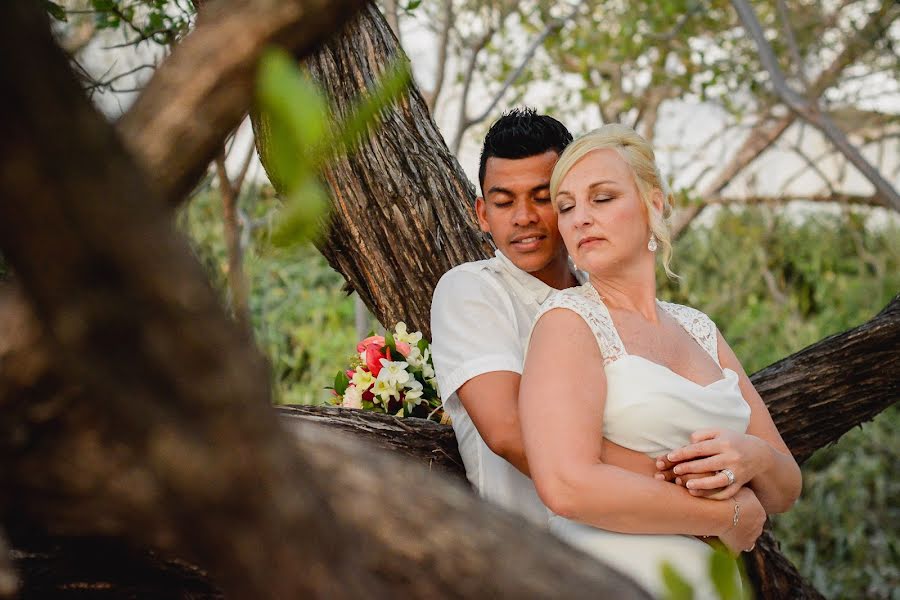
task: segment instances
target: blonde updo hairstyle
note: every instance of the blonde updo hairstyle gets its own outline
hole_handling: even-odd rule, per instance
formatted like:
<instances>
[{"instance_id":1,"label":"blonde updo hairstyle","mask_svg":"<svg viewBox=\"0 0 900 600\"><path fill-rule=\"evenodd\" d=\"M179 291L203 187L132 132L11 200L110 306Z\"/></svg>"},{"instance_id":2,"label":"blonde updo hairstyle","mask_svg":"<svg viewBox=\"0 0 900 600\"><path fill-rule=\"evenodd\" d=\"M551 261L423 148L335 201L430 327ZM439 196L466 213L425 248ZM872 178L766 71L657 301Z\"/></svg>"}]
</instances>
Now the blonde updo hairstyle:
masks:
<instances>
[{"instance_id":1,"label":"blonde updo hairstyle","mask_svg":"<svg viewBox=\"0 0 900 600\"><path fill-rule=\"evenodd\" d=\"M561 155L552 173L550 184L551 198L555 205L557 193L562 181L574 165L591 152L603 149L614 149L631 168L642 201L647 214L650 230L656 237L661 250L662 263L666 273L671 278L678 277L670 268L672 253L671 235L668 220L671 215L674 198L666 182L661 176L655 160L655 154L650 144L630 127L620 124L607 124L578 138L569 145ZM656 190L660 191L663 201L662 212L658 211L653 202L653 195Z\"/></svg>"}]
</instances>

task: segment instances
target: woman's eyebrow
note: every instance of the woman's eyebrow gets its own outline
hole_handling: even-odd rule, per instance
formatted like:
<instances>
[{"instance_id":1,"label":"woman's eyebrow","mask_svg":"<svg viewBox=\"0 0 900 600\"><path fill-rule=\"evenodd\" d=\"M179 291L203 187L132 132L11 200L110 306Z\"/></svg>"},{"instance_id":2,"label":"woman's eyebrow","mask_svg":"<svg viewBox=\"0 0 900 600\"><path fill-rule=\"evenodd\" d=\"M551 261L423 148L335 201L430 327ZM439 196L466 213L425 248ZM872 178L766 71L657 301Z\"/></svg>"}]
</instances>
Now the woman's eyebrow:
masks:
<instances>
[{"instance_id":1,"label":"woman's eyebrow","mask_svg":"<svg viewBox=\"0 0 900 600\"><path fill-rule=\"evenodd\" d=\"M616 182L612 180L602 180L592 183L589 187L589 191L593 191L597 188L612 184L612 185L616 185Z\"/></svg>"}]
</instances>

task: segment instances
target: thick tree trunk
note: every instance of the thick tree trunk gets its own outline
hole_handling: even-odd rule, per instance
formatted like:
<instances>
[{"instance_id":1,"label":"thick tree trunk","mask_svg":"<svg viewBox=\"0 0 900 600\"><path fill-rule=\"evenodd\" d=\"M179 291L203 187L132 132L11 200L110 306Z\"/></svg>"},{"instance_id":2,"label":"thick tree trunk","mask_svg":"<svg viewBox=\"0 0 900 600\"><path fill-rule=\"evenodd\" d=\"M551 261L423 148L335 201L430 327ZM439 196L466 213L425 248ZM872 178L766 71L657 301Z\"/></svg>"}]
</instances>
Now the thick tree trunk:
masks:
<instances>
[{"instance_id":1,"label":"thick tree trunk","mask_svg":"<svg viewBox=\"0 0 900 600\"><path fill-rule=\"evenodd\" d=\"M64 56L52 42L42 7L28 0L14 0L0 24L0 70L11 89L0 98L0 114L7 115L0 151L0 242L44 328L50 357L67 383L53 398L20 393L0 398L0 509L4 522L17 523L23 517L54 533L114 536L189 558L211 571L224 592L232 598L473 597L479 594L532 598L562 596L647 597L632 581L515 517L480 502L462 486L358 441L308 424L288 433L261 399L269 398L268 374L261 356L228 320L185 241L173 229L164 202L156 196L107 123L82 94Z\"/></svg>"},{"instance_id":2,"label":"thick tree trunk","mask_svg":"<svg viewBox=\"0 0 900 600\"><path fill-rule=\"evenodd\" d=\"M333 193L329 233L319 248L332 266L341 273L383 325L390 326L401 320L430 338L429 313L433 289L441 275L454 265L487 256L487 249L474 223L474 192L463 171L446 146L418 90L413 86L401 101L383 111L382 125L351 155L334 161L323 174ZM306 61L312 74L326 90L337 114L348 115L354 102L394 60L407 60L378 9L371 2L347 28ZM256 129L258 145L268 143L263 131Z\"/></svg>"}]
</instances>

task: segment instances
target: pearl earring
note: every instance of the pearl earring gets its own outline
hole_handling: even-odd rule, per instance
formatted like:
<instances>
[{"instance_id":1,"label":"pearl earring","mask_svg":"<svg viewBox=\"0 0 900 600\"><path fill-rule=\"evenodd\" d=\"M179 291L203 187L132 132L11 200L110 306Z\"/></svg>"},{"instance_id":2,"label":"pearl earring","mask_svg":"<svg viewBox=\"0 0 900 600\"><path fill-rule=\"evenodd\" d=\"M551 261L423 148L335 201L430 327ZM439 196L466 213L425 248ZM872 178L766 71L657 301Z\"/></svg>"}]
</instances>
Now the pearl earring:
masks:
<instances>
[{"instance_id":1,"label":"pearl earring","mask_svg":"<svg viewBox=\"0 0 900 600\"><path fill-rule=\"evenodd\" d=\"M647 246L648 250L652 252L656 252L658 248L658 243L657 238L654 233L651 233Z\"/></svg>"}]
</instances>

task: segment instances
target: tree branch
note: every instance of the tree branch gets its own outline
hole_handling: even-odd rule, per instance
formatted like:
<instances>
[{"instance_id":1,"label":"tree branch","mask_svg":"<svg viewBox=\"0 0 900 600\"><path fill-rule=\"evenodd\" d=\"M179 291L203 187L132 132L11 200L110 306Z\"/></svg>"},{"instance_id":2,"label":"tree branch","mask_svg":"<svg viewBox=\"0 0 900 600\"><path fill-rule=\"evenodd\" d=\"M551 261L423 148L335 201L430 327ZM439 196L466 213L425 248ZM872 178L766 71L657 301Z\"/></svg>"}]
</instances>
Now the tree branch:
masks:
<instances>
[{"instance_id":1,"label":"tree branch","mask_svg":"<svg viewBox=\"0 0 900 600\"><path fill-rule=\"evenodd\" d=\"M203 4L194 30L184 38L161 65L130 109L118 122L118 129L129 150L152 177L160 194L169 205L179 205L198 181L224 143L224 133L237 127L252 102L257 60L268 45L283 45L302 57L317 47L326 34L347 21L365 4L363 0L213 0Z\"/></svg>"},{"instance_id":2,"label":"tree branch","mask_svg":"<svg viewBox=\"0 0 900 600\"><path fill-rule=\"evenodd\" d=\"M754 10L746 0L732 0L732 3L749 35L756 43L762 64L768 72L775 91L785 104L794 112L821 131L875 188L877 193L883 197L888 205L900 212L900 196L890 183L866 160L855 146L849 142L846 136L819 107L817 102L803 97L789 86L782 72L772 49L763 32Z\"/></svg>"},{"instance_id":3,"label":"tree branch","mask_svg":"<svg viewBox=\"0 0 900 600\"><path fill-rule=\"evenodd\" d=\"M223 225L228 265L227 278L232 310L239 328L250 338L253 334L250 319L248 295L248 283L243 270L243 254L241 242L241 226L238 216L238 204L241 188L238 180L242 180L255 152L255 147L251 144L250 149L241 167L238 179L233 182L229 179L225 164L226 155L224 150L215 160L216 169L222 202Z\"/></svg>"},{"instance_id":4,"label":"tree branch","mask_svg":"<svg viewBox=\"0 0 900 600\"><path fill-rule=\"evenodd\" d=\"M810 97L819 97L838 80L845 69L871 48L872 43L884 36L890 24L900 10L894 0L883 0L877 9L869 14L866 24L847 39L841 52L815 79L809 91ZM793 124L797 116L793 111L782 117L774 117L770 106L759 119L759 123L768 123L752 131L726 166L703 190L700 195L704 197L719 195L735 176L755 160ZM672 224L672 238L678 238L702 211L704 206L700 204L687 207L677 212Z\"/></svg>"},{"instance_id":5,"label":"tree branch","mask_svg":"<svg viewBox=\"0 0 900 600\"><path fill-rule=\"evenodd\" d=\"M431 114L434 114L440 94L443 88L444 82L446 75L446 65L448 57L449 40L454 18L452 0L442 0L442 8L444 9L442 15L441 28L438 43L438 49L437 70L433 89L429 92L423 94Z\"/></svg>"},{"instance_id":6,"label":"tree branch","mask_svg":"<svg viewBox=\"0 0 900 600\"><path fill-rule=\"evenodd\" d=\"M452 146L453 153L458 155L463 136L468 129L486 119L495 109L497 105L512 85L517 81L537 50L550 35L560 30L566 23L577 15L585 1L580 0L568 14L547 24L542 32L529 44L517 66L507 77L491 100L483 111L473 118L467 118L466 102L469 84L469 76L474 70L474 53L467 75L459 121L460 125L457 129Z\"/></svg>"},{"instance_id":7,"label":"tree branch","mask_svg":"<svg viewBox=\"0 0 900 600\"><path fill-rule=\"evenodd\" d=\"M454 155L458 155L463 136L467 128L466 124L468 121L467 115L468 105L468 99L475 71L478 55L488 43L495 32L495 30L492 25L471 47L471 53L467 64L464 78L464 82L457 119L457 127L450 147L451 151Z\"/></svg>"}]
</instances>

